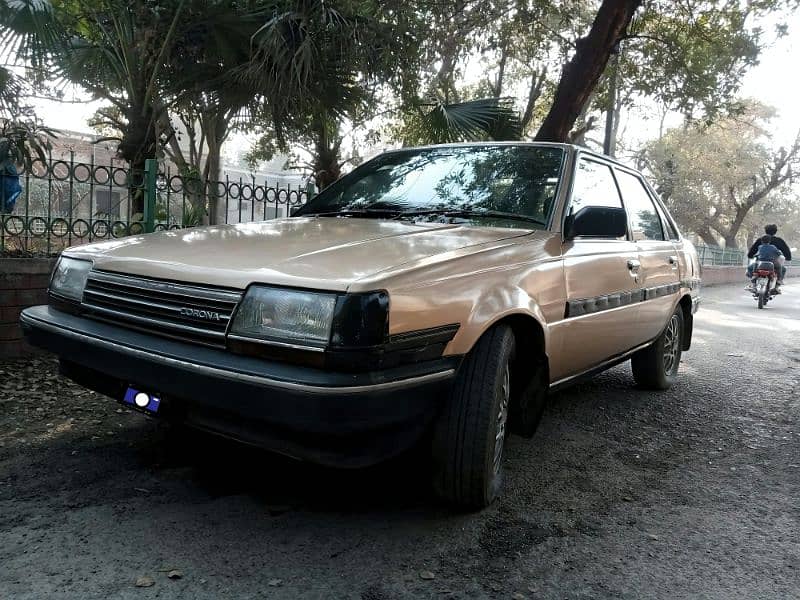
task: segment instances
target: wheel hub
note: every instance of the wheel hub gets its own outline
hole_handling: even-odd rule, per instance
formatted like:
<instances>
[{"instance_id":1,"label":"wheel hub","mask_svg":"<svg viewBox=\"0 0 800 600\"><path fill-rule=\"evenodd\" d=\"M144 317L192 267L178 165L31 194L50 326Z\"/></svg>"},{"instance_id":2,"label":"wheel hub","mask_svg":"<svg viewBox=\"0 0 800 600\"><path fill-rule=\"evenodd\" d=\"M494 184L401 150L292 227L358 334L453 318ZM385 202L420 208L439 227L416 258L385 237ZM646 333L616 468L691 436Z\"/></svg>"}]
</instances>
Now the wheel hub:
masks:
<instances>
[{"instance_id":1,"label":"wheel hub","mask_svg":"<svg viewBox=\"0 0 800 600\"><path fill-rule=\"evenodd\" d=\"M664 337L664 351L663 355L664 367L665 374L671 374L676 367L679 353L680 334L679 327L679 319L677 315L673 315L668 324Z\"/></svg>"},{"instance_id":2,"label":"wheel hub","mask_svg":"<svg viewBox=\"0 0 800 600\"><path fill-rule=\"evenodd\" d=\"M501 468L503 451L505 439L509 408L510 398L510 370L509 365L506 365L503 373L500 391L500 399L497 418L493 465L495 476L499 473Z\"/></svg>"}]
</instances>

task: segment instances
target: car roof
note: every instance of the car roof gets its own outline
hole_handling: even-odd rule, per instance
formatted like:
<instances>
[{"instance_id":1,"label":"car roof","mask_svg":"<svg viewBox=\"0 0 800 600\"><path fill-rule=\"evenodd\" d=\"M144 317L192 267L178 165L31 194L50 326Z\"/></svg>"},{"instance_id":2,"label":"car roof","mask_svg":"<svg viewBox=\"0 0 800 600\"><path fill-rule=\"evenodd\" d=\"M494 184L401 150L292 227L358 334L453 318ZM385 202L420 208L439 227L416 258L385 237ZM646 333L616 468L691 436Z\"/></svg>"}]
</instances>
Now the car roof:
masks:
<instances>
[{"instance_id":1,"label":"car roof","mask_svg":"<svg viewBox=\"0 0 800 600\"><path fill-rule=\"evenodd\" d=\"M539 141L484 141L480 142L465 142L425 145L392 149L384 151L384 153L390 153L414 150L425 150L439 148L461 148L476 147L499 146L523 146L546 147L560 148L569 152L587 154L595 158L601 159L619 166L625 169L636 171L636 169L622 163L614 158L604 154L594 151L587 147L575 144L551 142Z\"/></svg>"}]
</instances>

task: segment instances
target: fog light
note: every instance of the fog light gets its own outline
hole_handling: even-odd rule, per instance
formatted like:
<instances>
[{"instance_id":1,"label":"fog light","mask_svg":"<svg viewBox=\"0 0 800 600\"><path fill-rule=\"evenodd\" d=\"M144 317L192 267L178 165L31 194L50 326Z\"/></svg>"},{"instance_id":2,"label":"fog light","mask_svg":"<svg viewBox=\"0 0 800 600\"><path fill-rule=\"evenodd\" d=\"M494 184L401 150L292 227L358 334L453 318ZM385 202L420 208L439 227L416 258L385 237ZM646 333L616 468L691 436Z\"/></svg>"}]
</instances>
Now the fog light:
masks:
<instances>
[{"instance_id":1,"label":"fog light","mask_svg":"<svg viewBox=\"0 0 800 600\"><path fill-rule=\"evenodd\" d=\"M147 407L150 402L150 398L149 395L143 392L140 392L135 395L134 400L135 403L138 407L143 408Z\"/></svg>"}]
</instances>

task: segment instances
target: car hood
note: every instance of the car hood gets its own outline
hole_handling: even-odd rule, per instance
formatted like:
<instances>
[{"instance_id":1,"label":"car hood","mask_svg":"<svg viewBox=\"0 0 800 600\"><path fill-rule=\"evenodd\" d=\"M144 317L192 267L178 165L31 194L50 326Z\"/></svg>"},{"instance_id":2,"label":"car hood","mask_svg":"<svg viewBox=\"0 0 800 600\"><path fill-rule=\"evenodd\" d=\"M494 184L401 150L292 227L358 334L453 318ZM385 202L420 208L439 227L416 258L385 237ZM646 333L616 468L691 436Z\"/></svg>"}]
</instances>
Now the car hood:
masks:
<instances>
[{"instance_id":1,"label":"car hood","mask_svg":"<svg viewBox=\"0 0 800 600\"><path fill-rule=\"evenodd\" d=\"M420 261L439 255L443 259L470 248L482 249L487 245L530 234L529 230L505 228L483 228L441 223L416 223L374 219L318 218L291 218L262 222L165 231L149 235L135 236L69 249L66 255L93 260L95 268L129 274L196 283L203 283L241 289L254 282L338 291L346 291L351 284L389 269L395 274L403 264L412 269Z\"/></svg>"}]
</instances>

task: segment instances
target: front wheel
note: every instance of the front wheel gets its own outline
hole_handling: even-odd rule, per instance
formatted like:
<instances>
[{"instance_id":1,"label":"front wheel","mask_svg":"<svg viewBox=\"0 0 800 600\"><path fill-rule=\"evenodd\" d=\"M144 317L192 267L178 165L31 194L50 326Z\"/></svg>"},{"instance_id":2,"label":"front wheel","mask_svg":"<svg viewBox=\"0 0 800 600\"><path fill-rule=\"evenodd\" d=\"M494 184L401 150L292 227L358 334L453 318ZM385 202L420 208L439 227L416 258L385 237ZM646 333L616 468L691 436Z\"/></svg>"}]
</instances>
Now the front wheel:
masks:
<instances>
[{"instance_id":1,"label":"front wheel","mask_svg":"<svg viewBox=\"0 0 800 600\"><path fill-rule=\"evenodd\" d=\"M446 501L466 509L479 509L489 505L497 496L501 487L503 470L503 457L511 395L511 366L515 349L515 340L511 327L499 324L486 332L467 356L458 373L452 392L434 426L432 449L433 487L437 494Z\"/></svg>"},{"instance_id":2,"label":"front wheel","mask_svg":"<svg viewBox=\"0 0 800 600\"><path fill-rule=\"evenodd\" d=\"M651 345L635 353L631 360L632 371L635 381L639 386L647 389L664 390L670 388L676 378L682 351L682 340L684 328L683 311L679 305L675 310L662 333Z\"/></svg>"}]
</instances>

